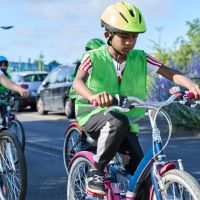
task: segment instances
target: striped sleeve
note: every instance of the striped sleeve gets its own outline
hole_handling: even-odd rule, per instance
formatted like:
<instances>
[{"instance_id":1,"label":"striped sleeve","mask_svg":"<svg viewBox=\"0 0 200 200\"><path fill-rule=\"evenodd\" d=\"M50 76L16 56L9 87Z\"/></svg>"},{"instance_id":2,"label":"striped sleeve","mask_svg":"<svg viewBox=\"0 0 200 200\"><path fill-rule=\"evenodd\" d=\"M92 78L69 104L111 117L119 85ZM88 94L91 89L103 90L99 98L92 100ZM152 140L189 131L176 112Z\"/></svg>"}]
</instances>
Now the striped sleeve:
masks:
<instances>
[{"instance_id":1,"label":"striped sleeve","mask_svg":"<svg viewBox=\"0 0 200 200\"><path fill-rule=\"evenodd\" d=\"M82 70L90 74L92 69L92 66L91 59L89 54L86 54L83 58L81 63L79 67L79 70Z\"/></svg>"},{"instance_id":2,"label":"striped sleeve","mask_svg":"<svg viewBox=\"0 0 200 200\"><path fill-rule=\"evenodd\" d=\"M160 66L161 68L162 64L163 63L161 63L154 58L148 54L146 52L147 62L147 72L150 76L154 76L158 70Z\"/></svg>"}]
</instances>

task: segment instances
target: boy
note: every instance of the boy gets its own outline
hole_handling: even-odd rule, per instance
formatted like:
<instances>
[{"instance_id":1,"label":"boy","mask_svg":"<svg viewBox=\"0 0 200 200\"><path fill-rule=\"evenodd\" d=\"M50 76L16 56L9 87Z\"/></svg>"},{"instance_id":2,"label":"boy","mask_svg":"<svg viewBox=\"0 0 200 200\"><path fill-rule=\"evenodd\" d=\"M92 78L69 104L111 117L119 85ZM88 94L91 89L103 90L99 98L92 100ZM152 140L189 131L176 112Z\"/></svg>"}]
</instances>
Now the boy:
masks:
<instances>
[{"instance_id":1,"label":"boy","mask_svg":"<svg viewBox=\"0 0 200 200\"><path fill-rule=\"evenodd\" d=\"M107 7L103 13L101 19L102 24L105 28L104 36L107 40L108 45L86 53L82 61L75 79L73 86L76 91L81 97L76 100L76 116L79 123L83 128L93 139L97 140L97 151L94 157L94 165L89 174L87 182L87 190L91 192L103 195L107 192L104 185L104 169L106 165L114 156L118 152L121 152L125 167L130 173L134 173L143 156L143 152L137 137L138 127L136 123L129 123L128 117L140 117L144 116L144 112L139 109L133 109L127 113L111 112L104 116L104 110L111 105L113 100L113 96L117 94L124 96L136 96L145 100L147 94L146 87L146 78L147 74L153 75L157 73L176 83L188 89L195 94L196 99L200 97L200 87L184 76L179 72L171 69L163 65L147 54L143 51L139 50L133 50L137 40L138 34L146 31L146 27L144 19L140 11L134 6L128 3L122 2L118 2ZM100 107L88 110L86 104L91 103L95 99Z\"/></svg>"}]
</instances>

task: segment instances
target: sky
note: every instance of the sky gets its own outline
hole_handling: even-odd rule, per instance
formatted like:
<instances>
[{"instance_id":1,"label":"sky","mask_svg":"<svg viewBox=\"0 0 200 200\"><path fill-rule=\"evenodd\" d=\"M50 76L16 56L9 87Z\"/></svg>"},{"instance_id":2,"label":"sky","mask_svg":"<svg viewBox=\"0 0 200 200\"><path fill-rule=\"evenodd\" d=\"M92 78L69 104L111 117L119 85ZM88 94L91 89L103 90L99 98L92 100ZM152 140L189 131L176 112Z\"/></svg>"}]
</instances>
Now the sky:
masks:
<instances>
[{"instance_id":1,"label":"sky","mask_svg":"<svg viewBox=\"0 0 200 200\"><path fill-rule=\"evenodd\" d=\"M7 30L0 29L0 55L4 55L11 61L17 61L28 62L29 58L33 63L42 53L45 64L55 60L62 64L71 64L81 57L84 51L84 47L88 40L97 37L104 40L104 31L100 24L101 15L106 7L111 4L117 2L112 0L16 0L0 0L0 26L9 26L13 24L14 28ZM147 27L147 31L139 36L137 43L135 48L144 50L148 53L153 53L153 41L159 43L159 40L162 48L173 48L173 44L177 37L186 37L187 28L186 21L191 21L196 18L200 18L200 0L128 0L128 2L133 4L141 10L145 19Z\"/></svg>"}]
</instances>

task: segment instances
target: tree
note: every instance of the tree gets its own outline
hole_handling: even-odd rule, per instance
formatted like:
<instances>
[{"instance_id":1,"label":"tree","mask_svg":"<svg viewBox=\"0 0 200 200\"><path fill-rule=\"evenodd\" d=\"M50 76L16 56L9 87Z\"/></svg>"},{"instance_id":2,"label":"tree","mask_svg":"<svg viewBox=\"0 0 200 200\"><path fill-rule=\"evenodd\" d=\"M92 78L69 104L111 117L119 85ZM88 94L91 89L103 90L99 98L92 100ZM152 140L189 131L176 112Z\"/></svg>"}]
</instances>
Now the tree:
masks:
<instances>
[{"instance_id":1,"label":"tree","mask_svg":"<svg viewBox=\"0 0 200 200\"><path fill-rule=\"evenodd\" d=\"M51 61L48 65L50 72L52 70L59 65L61 64L55 60L54 60L52 61Z\"/></svg>"},{"instance_id":2,"label":"tree","mask_svg":"<svg viewBox=\"0 0 200 200\"><path fill-rule=\"evenodd\" d=\"M171 58L173 59L174 65L181 69L183 71L188 71L189 65L194 55L200 55L200 19L196 18L191 22L187 21L186 24L188 26L188 30L186 34L187 36L187 40L182 37L177 38L174 43L173 48L172 50L168 49L162 49L157 45L156 47L156 43L154 43L154 47L155 51L154 56L164 64L167 65L169 64Z\"/></svg>"}]
</instances>

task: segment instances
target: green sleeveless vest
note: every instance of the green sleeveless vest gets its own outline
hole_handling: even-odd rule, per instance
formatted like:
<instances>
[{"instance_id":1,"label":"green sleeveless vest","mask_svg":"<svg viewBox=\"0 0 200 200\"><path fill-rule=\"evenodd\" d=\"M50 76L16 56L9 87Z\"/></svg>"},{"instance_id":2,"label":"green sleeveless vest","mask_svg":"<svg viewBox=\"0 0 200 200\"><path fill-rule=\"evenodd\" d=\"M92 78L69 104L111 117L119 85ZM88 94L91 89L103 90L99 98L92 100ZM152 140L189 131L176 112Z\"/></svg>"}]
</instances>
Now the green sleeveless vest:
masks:
<instances>
[{"instance_id":1,"label":"green sleeveless vest","mask_svg":"<svg viewBox=\"0 0 200 200\"><path fill-rule=\"evenodd\" d=\"M147 93L146 89L147 67L146 54L142 51L138 50L134 50L130 51L126 57L126 62L122 77L121 83L119 84L113 61L106 47L102 47L88 52L86 52L90 54L92 65L92 74L88 78L86 84L89 89L95 93L99 93L105 91L113 96L117 94L124 96L135 96L140 98L145 99ZM97 113L106 109L101 107L92 107L90 102L82 97L78 97L75 104L76 112L76 116L78 121L80 125L84 125L88 120L91 116ZM133 109L128 112L123 114L129 117L130 124L132 132L137 132L139 131L137 123L130 122L134 120L134 119L143 117L145 113L145 109Z\"/></svg>"}]
</instances>

